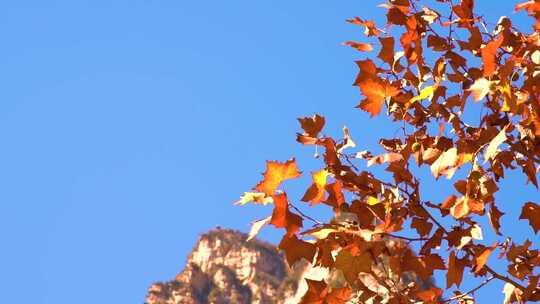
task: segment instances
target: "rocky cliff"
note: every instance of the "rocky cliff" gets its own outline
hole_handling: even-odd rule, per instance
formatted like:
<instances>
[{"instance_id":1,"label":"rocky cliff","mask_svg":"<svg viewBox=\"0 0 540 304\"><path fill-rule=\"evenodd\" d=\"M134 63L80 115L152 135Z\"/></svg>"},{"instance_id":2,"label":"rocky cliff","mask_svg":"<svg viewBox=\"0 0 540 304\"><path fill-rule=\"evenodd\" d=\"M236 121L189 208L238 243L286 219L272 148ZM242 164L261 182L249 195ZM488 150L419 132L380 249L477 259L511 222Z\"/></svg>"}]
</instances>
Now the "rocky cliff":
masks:
<instances>
[{"instance_id":1,"label":"rocky cliff","mask_svg":"<svg viewBox=\"0 0 540 304\"><path fill-rule=\"evenodd\" d=\"M294 269L289 270L282 255L278 253L275 246L256 240L246 241L247 235L237 231L217 228L201 236L190 255L183 271L172 281L153 284L149 289L146 299L146 304L205 304L256 303L297 304L307 290L307 284L304 278L315 280L322 280L326 278L332 278L333 285L337 287L345 282L343 275L338 273L328 273L327 268L313 267L307 261L295 264ZM388 291L368 274L360 275L359 279L378 297L365 301L359 300L361 293L356 295L357 299L351 299L348 303L379 303L387 297ZM402 286L415 282L422 284L426 289L432 282L420 282L414 273L404 273L402 277L396 280L395 276L388 277L383 268L371 268L380 277L389 279ZM387 239L387 246L394 246L395 241Z\"/></svg>"},{"instance_id":2,"label":"rocky cliff","mask_svg":"<svg viewBox=\"0 0 540 304\"><path fill-rule=\"evenodd\" d=\"M225 229L215 229L201 236L188 259L185 269L172 281L153 284L149 289L146 300L147 304L192 304L212 303L216 304L227 303L285 303L286 299L290 299L297 288L298 277L288 271L283 258L272 245L256 240L246 241L247 235L236 231Z\"/></svg>"}]
</instances>

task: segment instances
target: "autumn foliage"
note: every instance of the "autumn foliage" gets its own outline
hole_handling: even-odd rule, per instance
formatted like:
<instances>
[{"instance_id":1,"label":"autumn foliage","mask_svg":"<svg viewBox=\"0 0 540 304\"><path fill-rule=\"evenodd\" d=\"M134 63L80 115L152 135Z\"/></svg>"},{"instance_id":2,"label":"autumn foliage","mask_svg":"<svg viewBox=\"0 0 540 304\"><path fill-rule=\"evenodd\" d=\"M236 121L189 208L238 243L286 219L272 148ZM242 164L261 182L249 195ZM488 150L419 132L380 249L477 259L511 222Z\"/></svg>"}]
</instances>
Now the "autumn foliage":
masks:
<instances>
[{"instance_id":1,"label":"autumn foliage","mask_svg":"<svg viewBox=\"0 0 540 304\"><path fill-rule=\"evenodd\" d=\"M268 224L285 230L279 246L291 266L303 258L344 278L344 282L307 280L308 288L302 303L344 303L355 295L360 302L387 303L473 303L472 295L493 280L504 281L504 303L540 301L540 257L534 243L538 238L519 243L505 233L499 218L505 215L505 204L496 200L496 193L509 172L522 173L529 187L538 188L537 176L540 166L540 0L518 3L514 10L532 17L533 29L524 33L514 27L510 18L502 16L493 27L474 11L474 0L436 0L430 8L418 0L392 0L381 5L386 11L386 24L378 25L359 16L347 21L360 28L366 36L362 41L350 41L343 43L358 50L365 59L357 61L359 72L354 82L363 97L357 107L372 117L386 115L391 125L400 127L394 138L381 138L379 143L384 152L376 155L366 150L360 151L345 127L343 138L337 139L324 134L325 118L319 115L299 119L301 130L296 141L307 146L316 146L322 153L323 167L307 176L311 183L300 200L305 207L324 204L333 211L333 221L321 222L302 211L286 193L283 186L302 176L294 158L283 162L268 160L262 181L242 196L238 203L273 204L272 216L252 223L251 238ZM422 167L428 167L436 185L442 179L453 180L454 193L437 201L423 199L423 184L418 175ZM515 221L527 221L535 238L540 230L540 205L531 198L516 197L512 204L520 204L521 214ZM398 282L407 271L426 281L437 271L446 273L446 285L439 286L393 282L391 276L382 279L374 270L380 263ZM459 290L464 277L480 277L484 280L473 290ZM369 277L386 291L385 298L369 287L362 278ZM492 229L499 239L489 244L483 240L482 229ZM507 264L505 272L496 271L489 265L492 260ZM488 218L491 228L479 225L481 217Z\"/></svg>"}]
</instances>

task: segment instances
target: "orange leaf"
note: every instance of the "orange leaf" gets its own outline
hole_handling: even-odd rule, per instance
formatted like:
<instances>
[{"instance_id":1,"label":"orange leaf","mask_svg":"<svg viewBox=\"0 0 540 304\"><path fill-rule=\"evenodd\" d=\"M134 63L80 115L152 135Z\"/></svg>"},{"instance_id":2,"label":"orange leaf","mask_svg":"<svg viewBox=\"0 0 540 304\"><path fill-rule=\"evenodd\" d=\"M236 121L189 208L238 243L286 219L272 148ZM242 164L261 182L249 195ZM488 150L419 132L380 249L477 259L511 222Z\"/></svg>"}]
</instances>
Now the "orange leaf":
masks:
<instances>
[{"instance_id":1,"label":"orange leaf","mask_svg":"<svg viewBox=\"0 0 540 304\"><path fill-rule=\"evenodd\" d=\"M322 304L325 302L325 298L327 293L327 284L323 281L318 281L307 279L305 279L308 286L308 290L301 299L300 304Z\"/></svg>"},{"instance_id":2,"label":"orange leaf","mask_svg":"<svg viewBox=\"0 0 540 304\"><path fill-rule=\"evenodd\" d=\"M399 153L396 153L391 152L387 153L381 154L375 157L370 158L367 163L368 167L373 165L374 164L382 164L387 162L390 163L397 161L403 160L403 156Z\"/></svg>"},{"instance_id":3,"label":"orange leaf","mask_svg":"<svg viewBox=\"0 0 540 304\"><path fill-rule=\"evenodd\" d=\"M319 135L318 134L323 128L325 124L325 119L324 117L317 114L316 114L311 117L298 118L298 120L305 134L311 137L315 138Z\"/></svg>"},{"instance_id":4,"label":"orange leaf","mask_svg":"<svg viewBox=\"0 0 540 304\"><path fill-rule=\"evenodd\" d=\"M358 17L353 18L355 19L348 19L347 22L348 22L355 25L364 26L365 28L364 34L367 36L379 36L381 32L380 30L376 28L375 23L372 21L367 20L363 20Z\"/></svg>"},{"instance_id":5,"label":"orange leaf","mask_svg":"<svg viewBox=\"0 0 540 304\"><path fill-rule=\"evenodd\" d=\"M376 79L377 68L373 61L369 59L365 59L367 60L361 60L356 62L360 70L360 71L355 82L355 86L361 84L359 83L367 79Z\"/></svg>"},{"instance_id":6,"label":"orange leaf","mask_svg":"<svg viewBox=\"0 0 540 304\"><path fill-rule=\"evenodd\" d=\"M395 42L393 37L380 37L379 40L382 46L380 51L378 55L378 58L387 63L392 67L394 62L394 46Z\"/></svg>"},{"instance_id":7,"label":"orange leaf","mask_svg":"<svg viewBox=\"0 0 540 304\"><path fill-rule=\"evenodd\" d=\"M407 17L406 13L399 9L399 7L393 6L391 7L390 7L387 13L387 18L388 24L405 25L407 21Z\"/></svg>"},{"instance_id":8,"label":"orange leaf","mask_svg":"<svg viewBox=\"0 0 540 304\"><path fill-rule=\"evenodd\" d=\"M348 302L348 301L351 297L352 292L351 288L347 287L344 287L340 288L332 288L331 292L327 295L326 299L326 303L329 304L344 304Z\"/></svg>"},{"instance_id":9,"label":"orange leaf","mask_svg":"<svg viewBox=\"0 0 540 304\"><path fill-rule=\"evenodd\" d=\"M468 197L462 197L451 207L450 211L451 215L458 219L463 218L467 216L471 213L483 214L484 210L484 205L481 201Z\"/></svg>"},{"instance_id":10,"label":"orange leaf","mask_svg":"<svg viewBox=\"0 0 540 304\"><path fill-rule=\"evenodd\" d=\"M430 289L426 290L422 290L416 293L416 296L420 299L425 303L437 303L437 299L439 299L442 294L442 289L431 287Z\"/></svg>"},{"instance_id":11,"label":"orange leaf","mask_svg":"<svg viewBox=\"0 0 540 304\"><path fill-rule=\"evenodd\" d=\"M360 71L354 84L359 87L363 95L368 97L360 103L357 107L370 113L372 118L380 113L383 103L386 98L396 96L399 92L399 88L394 86L387 80L380 79L377 75L377 68L372 60L366 59L368 60L357 61Z\"/></svg>"},{"instance_id":12,"label":"orange leaf","mask_svg":"<svg viewBox=\"0 0 540 304\"><path fill-rule=\"evenodd\" d=\"M443 235L444 231L440 228L436 230L436 231L429 239L429 240L425 242L424 247L423 245L419 253L425 254L429 254L431 251L431 249L435 248L441 245Z\"/></svg>"},{"instance_id":13,"label":"orange leaf","mask_svg":"<svg viewBox=\"0 0 540 304\"><path fill-rule=\"evenodd\" d=\"M336 183L328 184L325 188L329 195L327 199L324 203L329 205L335 208L338 208L345 203L345 199L342 190L342 183L339 181L334 182Z\"/></svg>"},{"instance_id":14,"label":"orange leaf","mask_svg":"<svg viewBox=\"0 0 540 304\"><path fill-rule=\"evenodd\" d=\"M484 67L484 71L483 76L488 77L492 76L496 69L497 65L495 58L496 57L498 48L500 47L503 41L504 37L505 36L501 35L499 37L492 41L486 44L481 50L482 59Z\"/></svg>"},{"instance_id":15,"label":"orange leaf","mask_svg":"<svg viewBox=\"0 0 540 304\"><path fill-rule=\"evenodd\" d=\"M352 284L356 281L360 272L370 272L373 261L371 256L369 252L364 252L357 256L355 256L348 250L342 249L336 257L335 264L335 268L342 271L347 281Z\"/></svg>"},{"instance_id":16,"label":"orange leaf","mask_svg":"<svg viewBox=\"0 0 540 304\"><path fill-rule=\"evenodd\" d=\"M285 251L285 258L290 268L298 261L303 258L311 263L315 255L316 249L316 245L303 241L299 239L294 234L289 236L285 235L278 246L279 249Z\"/></svg>"},{"instance_id":17,"label":"orange leaf","mask_svg":"<svg viewBox=\"0 0 540 304\"><path fill-rule=\"evenodd\" d=\"M533 0L525 2L521 3L520 3L515 6L515 11L526 10L530 13L532 14L533 13L540 11L540 3Z\"/></svg>"},{"instance_id":18,"label":"orange leaf","mask_svg":"<svg viewBox=\"0 0 540 304\"><path fill-rule=\"evenodd\" d=\"M407 250L402 259L402 271L412 271L419 275L418 276L424 280L428 280L432 276L435 269L445 270L446 268L443 261L441 257L436 254L430 254L425 256L419 257L414 254L411 250Z\"/></svg>"},{"instance_id":19,"label":"orange leaf","mask_svg":"<svg viewBox=\"0 0 540 304\"><path fill-rule=\"evenodd\" d=\"M307 202L311 202L310 205L314 205L324 200L326 183L329 172L324 169L320 170L320 171L312 173L312 178L313 182L304 195L301 200Z\"/></svg>"},{"instance_id":20,"label":"orange leaf","mask_svg":"<svg viewBox=\"0 0 540 304\"><path fill-rule=\"evenodd\" d=\"M273 195L278 186L285 180L299 177L302 173L298 169L294 158L283 163L276 161L267 161L266 170L263 181L256 185L255 189L268 195Z\"/></svg>"},{"instance_id":21,"label":"orange leaf","mask_svg":"<svg viewBox=\"0 0 540 304\"><path fill-rule=\"evenodd\" d=\"M288 201L285 192L277 195L272 196L274 201L274 208L270 222L273 225L278 228L285 228L288 235L292 235L297 231L303 226L302 222L302 218L300 216L289 211L288 205Z\"/></svg>"},{"instance_id":22,"label":"orange leaf","mask_svg":"<svg viewBox=\"0 0 540 304\"><path fill-rule=\"evenodd\" d=\"M440 208L443 209L451 209L449 208L453 207L457 200L457 197L455 195L451 195L441 204Z\"/></svg>"},{"instance_id":23,"label":"orange leaf","mask_svg":"<svg viewBox=\"0 0 540 304\"><path fill-rule=\"evenodd\" d=\"M489 220L492 227L497 235L502 235L500 231L500 226L501 228L500 221L500 217L506 213L500 211L495 205L493 202L490 206L489 211Z\"/></svg>"},{"instance_id":24,"label":"orange leaf","mask_svg":"<svg viewBox=\"0 0 540 304\"><path fill-rule=\"evenodd\" d=\"M308 289L302 298L299 304L344 304L350 299L352 292L351 288L347 287L337 288L332 288L330 292L327 284L323 281L318 281L312 280L305 278L306 282L308 286Z\"/></svg>"},{"instance_id":25,"label":"orange leaf","mask_svg":"<svg viewBox=\"0 0 540 304\"><path fill-rule=\"evenodd\" d=\"M490 255L496 248L498 244L497 242L496 242L492 244L492 246L485 249L482 252L477 258L476 256L476 265L474 271L476 273L478 273L484 266L487 262L487 260Z\"/></svg>"},{"instance_id":26,"label":"orange leaf","mask_svg":"<svg viewBox=\"0 0 540 304\"><path fill-rule=\"evenodd\" d=\"M460 286L462 279L463 275L463 271L466 264L466 260L458 259L456 256L454 251L452 251L448 259L448 269L446 279L447 284L447 288L451 288L450 287L455 284L458 288Z\"/></svg>"},{"instance_id":27,"label":"orange leaf","mask_svg":"<svg viewBox=\"0 0 540 304\"><path fill-rule=\"evenodd\" d=\"M462 197L451 207L450 212L457 220L466 216L470 213L470 209L466 203L466 199Z\"/></svg>"},{"instance_id":28,"label":"orange leaf","mask_svg":"<svg viewBox=\"0 0 540 304\"><path fill-rule=\"evenodd\" d=\"M532 202L527 202L527 203L523 205L522 210L520 215L520 219L526 219L529 221L529 225L531 226L535 233L536 235L540 229L540 205L536 204Z\"/></svg>"},{"instance_id":29,"label":"orange leaf","mask_svg":"<svg viewBox=\"0 0 540 304\"><path fill-rule=\"evenodd\" d=\"M373 48L371 44L367 43L362 43L351 41L347 41L342 44L347 45L354 48L359 51L364 52L369 52L373 50Z\"/></svg>"},{"instance_id":30,"label":"orange leaf","mask_svg":"<svg viewBox=\"0 0 540 304\"><path fill-rule=\"evenodd\" d=\"M367 112L369 112L371 117L377 116L380 112L382 108L382 105L386 98L395 96L399 93L399 89L395 87L386 81L379 79L367 79L359 83L360 90L367 98L361 102L358 106L361 109Z\"/></svg>"},{"instance_id":31,"label":"orange leaf","mask_svg":"<svg viewBox=\"0 0 540 304\"><path fill-rule=\"evenodd\" d=\"M416 230L421 237L423 237L429 234L430 233L433 226L433 224L424 219L415 217L412 221L411 224L411 228L417 229Z\"/></svg>"}]
</instances>

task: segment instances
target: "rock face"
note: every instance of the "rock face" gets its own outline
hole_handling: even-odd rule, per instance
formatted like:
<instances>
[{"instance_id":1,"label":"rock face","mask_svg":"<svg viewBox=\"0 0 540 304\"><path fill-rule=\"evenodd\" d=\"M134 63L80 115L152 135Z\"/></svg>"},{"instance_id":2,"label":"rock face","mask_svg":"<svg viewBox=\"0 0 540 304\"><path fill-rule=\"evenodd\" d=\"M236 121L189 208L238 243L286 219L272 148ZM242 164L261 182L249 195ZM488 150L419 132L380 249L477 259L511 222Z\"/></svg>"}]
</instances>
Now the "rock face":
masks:
<instances>
[{"instance_id":1,"label":"rock face","mask_svg":"<svg viewBox=\"0 0 540 304\"><path fill-rule=\"evenodd\" d=\"M313 267L307 261L295 263L293 270L289 270L285 263L283 256L277 252L276 247L267 243L255 240L246 241L247 235L236 231L225 229L214 229L201 236L194 248L183 271L172 281L153 284L149 289L146 299L146 304L209 304L252 303L264 304L268 303L285 304L297 304L307 290L307 284L304 278L315 280L322 280L328 277L332 278L334 286L345 283L344 277L338 273L328 273L327 268ZM388 277L383 268L375 267L371 270L381 278L386 278L396 282L401 288L410 283L420 284L427 289L433 283L420 281L414 273L404 273L401 278L392 275ZM378 302L388 297L388 290L369 275L363 273L359 278L371 291L378 295ZM358 301L359 293L347 303L373 303L373 298L367 301ZM388 246L395 246L396 241L386 240ZM389 263L382 257L382 264Z\"/></svg>"},{"instance_id":2,"label":"rock face","mask_svg":"<svg viewBox=\"0 0 540 304\"><path fill-rule=\"evenodd\" d=\"M253 240L246 242L247 235L236 231L224 229L214 229L200 237L191 254L184 270L173 280L169 282L153 284L149 289L146 300L146 304L195 304L210 303L214 304L235 303L285 303L286 299L291 298L297 287L298 277L288 271L283 258L276 250L274 246L264 242Z\"/></svg>"}]
</instances>

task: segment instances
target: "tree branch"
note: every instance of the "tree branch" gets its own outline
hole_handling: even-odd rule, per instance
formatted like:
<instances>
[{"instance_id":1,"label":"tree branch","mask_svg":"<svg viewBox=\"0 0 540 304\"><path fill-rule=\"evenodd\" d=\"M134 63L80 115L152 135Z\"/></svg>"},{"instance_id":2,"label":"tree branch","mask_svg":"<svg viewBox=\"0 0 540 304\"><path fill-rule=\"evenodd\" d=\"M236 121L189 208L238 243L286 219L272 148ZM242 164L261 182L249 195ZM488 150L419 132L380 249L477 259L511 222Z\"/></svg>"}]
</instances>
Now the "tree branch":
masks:
<instances>
[{"instance_id":1,"label":"tree branch","mask_svg":"<svg viewBox=\"0 0 540 304\"><path fill-rule=\"evenodd\" d=\"M484 266L487 272L490 273L493 277L506 282L513 285L517 288L525 292L526 288L526 287L506 276L500 274L496 272L486 264L485 266ZM422 209L426 211L428 215L434 222L434 223L442 229L446 235L448 235L448 231L438 222L424 206L420 205ZM468 253L473 255L474 257L474 255L473 251L472 253L469 248L464 248L464 250Z\"/></svg>"},{"instance_id":2,"label":"tree branch","mask_svg":"<svg viewBox=\"0 0 540 304\"><path fill-rule=\"evenodd\" d=\"M430 239L428 238L411 238L403 236L396 235L389 233L387 233L383 234L393 238L401 239L406 240L411 242L414 241L427 241Z\"/></svg>"},{"instance_id":3,"label":"tree branch","mask_svg":"<svg viewBox=\"0 0 540 304\"><path fill-rule=\"evenodd\" d=\"M522 289L520 290L525 291L526 289L526 287L520 284L506 276L504 276L496 272L491 268L487 265L485 265L484 268L494 277L498 279L506 282L513 285L517 288Z\"/></svg>"},{"instance_id":4,"label":"tree branch","mask_svg":"<svg viewBox=\"0 0 540 304\"><path fill-rule=\"evenodd\" d=\"M460 294L456 296L450 298L446 300L443 300L443 303L451 302L451 301L460 299L465 297L468 295L473 293L489 283L491 281L497 277L493 276L484 281L479 285L476 287L465 293Z\"/></svg>"},{"instance_id":5,"label":"tree branch","mask_svg":"<svg viewBox=\"0 0 540 304\"><path fill-rule=\"evenodd\" d=\"M436 220L433 216L424 206L420 204L420 206L428 215L431 220L441 229L442 229L445 234L448 235L448 232L445 227Z\"/></svg>"}]
</instances>

